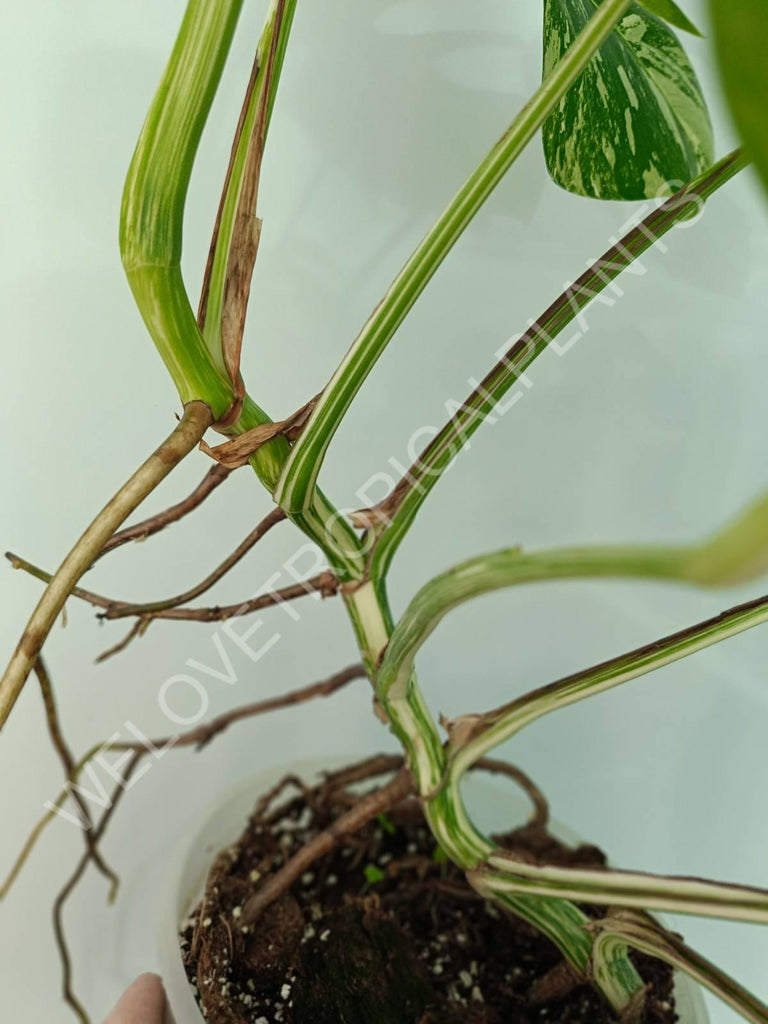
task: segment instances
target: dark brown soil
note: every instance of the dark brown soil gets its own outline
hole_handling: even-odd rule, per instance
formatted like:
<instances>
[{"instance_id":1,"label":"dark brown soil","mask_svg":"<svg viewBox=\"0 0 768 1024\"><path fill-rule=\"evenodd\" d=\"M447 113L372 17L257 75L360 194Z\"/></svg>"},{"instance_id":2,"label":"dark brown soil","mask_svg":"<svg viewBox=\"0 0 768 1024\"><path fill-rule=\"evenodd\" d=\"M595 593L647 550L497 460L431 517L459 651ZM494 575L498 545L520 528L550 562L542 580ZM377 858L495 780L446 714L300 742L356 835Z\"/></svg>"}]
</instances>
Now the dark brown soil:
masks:
<instances>
[{"instance_id":1,"label":"dark brown soil","mask_svg":"<svg viewBox=\"0 0 768 1024\"><path fill-rule=\"evenodd\" d=\"M246 900L272 872L355 801L349 791L320 786L284 801L278 808L257 809L238 844L220 854L210 874L204 901L185 925L181 941L186 970L206 1020L213 1024L543 1024L612 1024L614 1017L591 988L574 980L556 948L534 930L477 897L460 872L440 855L415 800L409 800L347 839L320 861L249 930L239 923ZM592 846L569 850L537 827L506 834L501 843L545 861L582 866L604 865L604 855ZM638 956L636 964L650 986L644 1024L674 1024L671 971L661 962Z\"/></svg>"}]
</instances>

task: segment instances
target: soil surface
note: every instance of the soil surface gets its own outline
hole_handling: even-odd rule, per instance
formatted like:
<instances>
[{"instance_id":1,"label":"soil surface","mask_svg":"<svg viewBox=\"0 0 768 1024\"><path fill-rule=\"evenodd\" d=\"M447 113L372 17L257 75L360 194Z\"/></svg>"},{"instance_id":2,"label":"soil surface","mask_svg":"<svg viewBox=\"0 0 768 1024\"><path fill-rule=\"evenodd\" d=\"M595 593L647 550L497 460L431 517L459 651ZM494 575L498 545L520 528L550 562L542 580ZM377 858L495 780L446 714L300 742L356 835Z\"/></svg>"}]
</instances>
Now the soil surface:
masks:
<instances>
[{"instance_id":1,"label":"soil surface","mask_svg":"<svg viewBox=\"0 0 768 1024\"><path fill-rule=\"evenodd\" d=\"M481 899L435 845L416 800L409 799L340 843L310 868L249 930L241 921L245 901L302 846L349 808L359 794L328 784L310 789L293 778L260 803L238 843L220 854L211 870L204 899L184 926L180 942L186 970L204 1016L210 1024L535 1024L613 1024L615 1019L591 987L574 980L555 946L528 926ZM566 848L536 825L497 838L500 844L545 862L592 867L605 865L604 855L594 847ZM637 955L635 963L649 985L644 1024L671 1024L678 1019L673 1006L671 971L660 962ZM584 908L595 917L603 911Z\"/></svg>"}]
</instances>

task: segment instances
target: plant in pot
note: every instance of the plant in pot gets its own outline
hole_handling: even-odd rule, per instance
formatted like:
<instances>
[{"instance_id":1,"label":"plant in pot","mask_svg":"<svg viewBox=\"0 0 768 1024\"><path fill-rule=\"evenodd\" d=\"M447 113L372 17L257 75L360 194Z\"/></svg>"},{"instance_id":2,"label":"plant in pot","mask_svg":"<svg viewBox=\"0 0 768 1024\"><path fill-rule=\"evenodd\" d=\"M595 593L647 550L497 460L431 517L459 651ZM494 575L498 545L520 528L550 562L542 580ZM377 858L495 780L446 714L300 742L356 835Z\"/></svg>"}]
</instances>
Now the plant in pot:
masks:
<instances>
[{"instance_id":1,"label":"plant in pot","mask_svg":"<svg viewBox=\"0 0 768 1024\"><path fill-rule=\"evenodd\" d=\"M396 737L402 751L329 768L319 779L297 772L238 791L194 837L169 904L176 947L166 977L177 1022L320 1022L584 1021L659 1022L705 1020L690 982L707 987L748 1020L768 1022L768 1007L651 915L665 911L768 924L768 891L734 884L613 869L600 852L551 827L544 795L522 771L493 757L494 749L549 713L636 679L767 621L768 598L762 597L484 711L436 721L422 694L414 667L420 649L450 611L475 597L528 582L582 578L656 579L702 587L725 586L755 579L768 570L768 499L761 497L708 537L677 545L602 545L527 551L517 547L477 555L426 582L403 609L391 609L386 591L389 568L418 512L478 427L503 415L528 385L527 369L545 349L566 350L568 334L589 304L621 293L616 281L677 225L694 220L707 200L754 159L759 175L768 176L768 135L763 124L768 85L760 44L768 28L768 12L758 0L733 6L711 0L711 17L728 97L748 148L715 160L710 118L694 71L674 30L697 31L673 0L545 0L543 81L453 198L394 279L324 389L288 417L273 422L246 388L240 365L251 278L259 247L258 182L297 5L296 0L274 0L268 11L234 139L196 314L181 275L182 217L197 148L235 30L242 0L190 0L172 54L144 124L126 182L121 216L120 251L133 296L184 407L177 426L100 512L53 575L13 554L9 561L47 583L0 684L0 723L4 725L30 673L41 686L51 738L64 766L66 784L28 840L0 891L7 893L47 824L70 807L83 823L83 856L54 906L68 1004L82 1021L89 1018L74 992L60 915L66 899L91 863L117 885L99 845L120 799L145 760L169 748L204 747L236 722L334 693L358 678L370 680L374 712ZM363 509L341 512L317 485L326 452L364 382L436 271L522 151L540 130L551 177L568 191L594 200L651 201L643 215L508 346L381 502ZM240 708L187 731L156 739L111 740L75 758L62 733L42 648L70 596L99 607L104 618L131 620L130 633L108 655L116 654L160 619L227 622L310 594L336 598L349 618L363 661L323 681ZM249 466L274 499L274 508L204 581L174 598L140 604L114 601L79 585L96 560L128 542L148 537L191 513L236 470ZM190 604L226 575L269 531L286 521L324 554L323 571L235 606L202 608ZM477 771L507 775L533 804L529 821L492 836L482 829L464 797L464 777ZM214 463L188 499L125 528L124 522L183 459L198 448ZM124 754L113 797L97 815L77 784L92 759L107 751ZM226 438L213 446L203 439L211 428Z\"/></svg>"}]
</instances>

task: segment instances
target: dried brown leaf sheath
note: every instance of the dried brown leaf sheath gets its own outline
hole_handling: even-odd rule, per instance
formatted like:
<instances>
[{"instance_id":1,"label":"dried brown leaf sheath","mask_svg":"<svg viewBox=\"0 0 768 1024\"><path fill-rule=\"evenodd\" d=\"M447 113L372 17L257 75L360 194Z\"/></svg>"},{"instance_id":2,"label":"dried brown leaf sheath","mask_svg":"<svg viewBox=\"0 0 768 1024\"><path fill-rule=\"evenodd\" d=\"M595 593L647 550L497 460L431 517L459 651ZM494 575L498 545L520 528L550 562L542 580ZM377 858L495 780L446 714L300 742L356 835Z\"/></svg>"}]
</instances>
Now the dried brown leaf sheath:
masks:
<instances>
[{"instance_id":1,"label":"dried brown leaf sheath","mask_svg":"<svg viewBox=\"0 0 768 1024\"><path fill-rule=\"evenodd\" d=\"M310 416L319 396L315 396L310 402L284 420L261 425L246 432L233 440L211 447L204 441L200 441L200 449L220 464L229 469L234 469L246 464L252 455L263 445L278 436L283 436L293 441Z\"/></svg>"}]
</instances>

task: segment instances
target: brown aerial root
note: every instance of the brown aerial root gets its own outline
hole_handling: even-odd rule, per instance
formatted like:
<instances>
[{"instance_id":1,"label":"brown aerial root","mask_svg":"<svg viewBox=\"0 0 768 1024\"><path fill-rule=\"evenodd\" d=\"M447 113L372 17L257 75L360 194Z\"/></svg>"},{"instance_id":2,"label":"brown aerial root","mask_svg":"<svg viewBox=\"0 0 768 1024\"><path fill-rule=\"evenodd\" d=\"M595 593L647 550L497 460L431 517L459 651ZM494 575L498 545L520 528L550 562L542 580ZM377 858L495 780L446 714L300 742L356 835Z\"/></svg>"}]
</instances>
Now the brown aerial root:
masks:
<instances>
[{"instance_id":1,"label":"brown aerial root","mask_svg":"<svg viewBox=\"0 0 768 1024\"><path fill-rule=\"evenodd\" d=\"M310 578L257 596L231 605L201 608L171 607L145 611L142 606L130 605L114 602L99 617L108 621L134 615L147 619L157 619L181 621L215 622L248 615L260 610L313 594L318 594L323 597L334 596L339 590L339 581L332 571L325 571Z\"/></svg>"},{"instance_id":2,"label":"brown aerial root","mask_svg":"<svg viewBox=\"0 0 768 1024\"><path fill-rule=\"evenodd\" d=\"M34 671L38 679L42 695L50 738L64 769L65 778L69 779L75 769L75 761L61 729L53 688L46 665L39 654L34 667ZM81 817L86 847L97 868L110 883L109 901L113 902L116 897L119 885L119 879L115 872L104 862L93 836L93 823L89 808L79 791L72 789L72 796L76 803Z\"/></svg>"},{"instance_id":3,"label":"brown aerial root","mask_svg":"<svg viewBox=\"0 0 768 1024\"><path fill-rule=\"evenodd\" d=\"M385 813L414 791L414 780L409 770L403 767L390 782L362 798L305 846L282 868L272 876L245 904L242 917L243 926L248 927L255 923L264 911L294 884L314 862L329 852L345 837L358 831L379 814Z\"/></svg>"},{"instance_id":4,"label":"brown aerial root","mask_svg":"<svg viewBox=\"0 0 768 1024\"><path fill-rule=\"evenodd\" d=\"M327 786L331 791L345 788L355 783L368 780L375 777L401 770L405 764L405 756L398 754L379 754L336 770L323 773Z\"/></svg>"},{"instance_id":5,"label":"brown aerial root","mask_svg":"<svg viewBox=\"0 0 768 1024\"><path fill-rule=\"evenodd\" d=\"M584 978L567 960L562 960L532 985L528 993L527 1003L533 1008L543 1006L553 1001L563 999L584 984Z\"/></svg>"},{"instance_id":6,"label":"brown aerial root","mask_svg":"<svg viewBox=\"0 0 768 1024\"><path fill-rule=\"evenodd\" d=\"M210 589L230 572L259 541L275 526L286 519L286 515L280 507L274 509L255 526L229 556L199 583L176 596L158 601L132 604L127 602L113 602L106 610L103 618L112 619L138 615L143 616L177 607L195 599Z\"/></svg>"},{"instance_id":7,"label":"brown aerial root","mask_svg":"<svg viewBox=\"0 0 768 1024\"><path fill-rule=\"evenodd\" d=\"M530 777L520 768L507 762L497 759L485 757L479 760L474 767L488 773L504 775L514 781L525 793L533 805L534 812L528 823L528 827L545 830L549 823L550 812L548 803L542 791Z\"/></svg>"},{"instance_id":8,"label":"brown aerial root","mask_svg":"<svg viewBox=\"0 0 768 1024\"><path fill-rule=\"evenodd\" d=\"M109 621L135 615L145 621L143 629L133 627L128 637L117 646L123 650L131 640L145 631L151 621L155 619L181 621L214 622L242 616L313 594L329 597L339 593L340 583L334 573L328 569L310 578L230 605L198 608L177 607L176 603L183 595L144 605L113 599L81 587L75 587L70 591L72 596L103 610L99 617ZM45 582L49 582L53 577L49 572L8 551L5 556L15 569L20 569ZM201 593L224 575L222 568L227 565L231 568L236 554L244 544L193 590ZM116 652L111 649L103 657Z\"/></svg>"},{"instance_id":9,"label":"brown aerial root","mask_svg":"<svg viewBox=\"0 0 768 1024\"><path fill-rule=\"evenodd\" d=\"M130 542L140 542L163 530L168 526L179 521L198 507L230 476L230 470L221 465L214 465L207 472L199 484L186 498L156 514L117 532L108 540L95 560L97 561L106 554Z\"/></svg>"},{"instance_id":10,"label":"brown aerial root","mask_svg":"<svg viewBox=\"0 0 768 1024\"><path fill-rule=\"evenodd\" d=\"M52 692L44 667L41 681L49 723L55 747L69 766L67 785L45 816L34 829L5 882L0 888L0 899L6 895L28 858L37 840L70 794L75 798L90 828L84 831L86 848L75 869L55 900L53 911L54 931L62 965L64 999L83 1024L89 1024L89 1017L74 992L72 977L72 964L63 922L64 906L93 860L116 887L117 879L101 858L99 845L118 803L128 786L128 782L143 759L158 750L192 747L200 750L235 723L264 713L289 707L317 698L330 696L353 681L367 676L363 664L354 664L325 679L296 690L232 710L203 725L178 736L138 742L121 742L94 748L76 764L62 738L52 699ZM108 750L132 753L125 774L112 795L110 804L97 824L93 824L87 807L72 786L86 765L97 754Z\"/></svg>"},{"instance_id":11,"label":"brown aerial root","mask_svg":"<svg viewBox=\"0 0 768 1024\"><path fill-rule=\"evenodd\" d=\"M66 903L83 876L92 856L91 850L87 849L81 857L75 869L55 899L53 907L53 923L56 942L62 966L62 985L64 1002L71 1008L82 1024L90 1024L90 1018L74 992L72 980L72 962L64 928L63 913ZM136 753L129 762L123 777L116 786L111 796L110 802L94 831L92 837L94 847L100 842L115 811L141 758L141 753Z\"/></svg>"},{"instance_id":12,"label":"brown aerial root","mask_svg":"<svg viewBox=\"0 0 768 1024\"><path fill-rule=\"evenodd\" d=\"M151 624L151 618L142 617L137 619L122 639L112 646L108 648L96 657L95 664L101 664L125 650L136 638L144 635Z\"/></svg>"},{"instance_id":13,"label":"brown aerial root","mask_svg":"<svg viewBox=\"0 0 768 1024\"><path fill-rule=\"evenodd\" d=\"M6 896L46 827L52 822L70 794L75 783L86 766L98 753L119 752L134 752L141 758L160 749L195 747L201 749L237 722L273 711L281 710L313 699L331 696L355 680L368 677L363 664L353 664L325 679L271 698L236 708L217 717L206 723L178 736L132 742L119 742L96 745L73 766L68 775L66 784L46 813L34 827L4 882L0 886L0 900Z\"/></svg>"}]
</instances>

